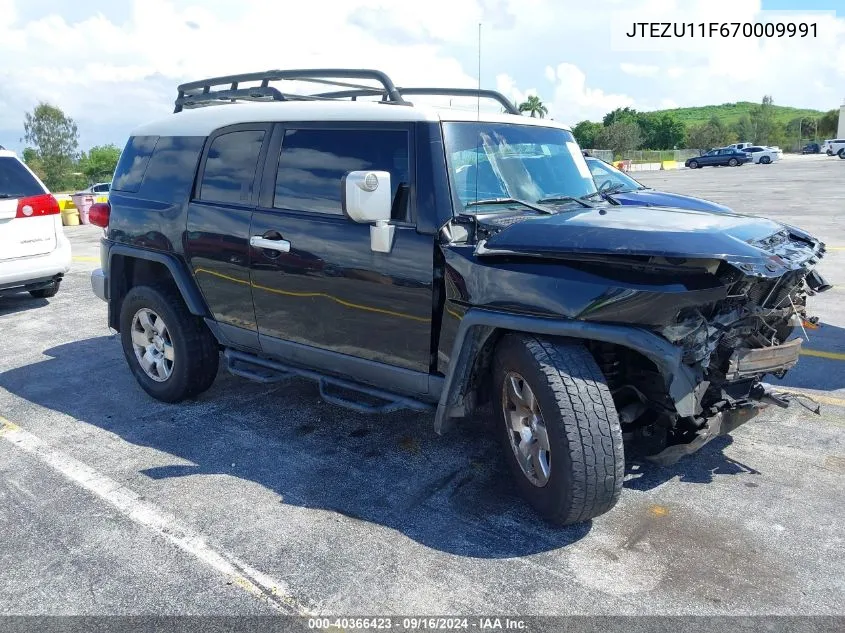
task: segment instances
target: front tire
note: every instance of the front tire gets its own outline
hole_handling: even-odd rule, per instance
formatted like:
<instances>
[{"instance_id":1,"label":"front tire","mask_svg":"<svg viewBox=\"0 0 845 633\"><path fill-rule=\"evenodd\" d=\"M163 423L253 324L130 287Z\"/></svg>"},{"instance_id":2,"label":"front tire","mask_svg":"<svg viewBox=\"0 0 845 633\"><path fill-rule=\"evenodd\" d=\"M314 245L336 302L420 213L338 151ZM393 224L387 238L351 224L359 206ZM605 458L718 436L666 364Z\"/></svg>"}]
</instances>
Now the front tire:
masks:
<instances>
[{"instance_id":1,"label":"front tire","mask_svg":"<svg viewBox=\"0 0 845 633\"><path fill-rule=\"evenodd\" d=\"M510 334L498 346L494 363L493 376L498 415L498 433L511 471L522 495L544 519L558 526L583 522L605 513L615 506L621 492L624 473L624 457L621 430L612 398L602 373L587 349L581 343Z\"/></svg>"},{"instance_id":2,"label":"front tire","mask_svg":"<svg viewBox=\"0 0 845 633\"><path fill-rule=\"evenodd\" d=\"M696 169L699 167L699 163L697 161L693 160L689 163L689 167L692 169Z\"/></svg>"},{"instance_id":3,"label":"front tire","mask_svg":"<svg viewBox=\"0 0 845 633\"><path fill-rule=\"evenodd\" d=\"M120 318L120 334L124 355L139 385L151 396L160 401L172 403L200 394L210 387L218 372L219 352L216 340L200 318L190 313L178 293L168 288L138 286L130 289L122 303Z\"/></svg>"},{"instance_id":4,"label":"front tire","mask_svg":"<svg viewBox=\"0 0 845 633\"><path fill-rule=\"evenodd\" d=\"M840 159L845 159L845 148L841 149L840 149L837 154L838 155Z\"/></svg>"}]
</instances>

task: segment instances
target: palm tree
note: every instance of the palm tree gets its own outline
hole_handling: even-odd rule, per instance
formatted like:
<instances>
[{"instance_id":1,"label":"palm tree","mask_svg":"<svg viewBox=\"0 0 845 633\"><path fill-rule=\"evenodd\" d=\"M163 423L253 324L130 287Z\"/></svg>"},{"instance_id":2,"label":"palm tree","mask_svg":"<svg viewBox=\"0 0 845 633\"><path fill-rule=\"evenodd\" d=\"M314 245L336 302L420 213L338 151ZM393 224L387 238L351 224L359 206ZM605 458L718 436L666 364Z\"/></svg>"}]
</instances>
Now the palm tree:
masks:
<instances>
[{"instance_id":1,"label":"palm tree","mask_svg":"<svg viewBox=\"0 0 845 633\"><path fill-rule=\"evenodd\" d=\"M517 107L522 112L529 112L532 118L539 116L539 118L543 118L548 113L548 109L543 103L537 95L529 95L526 100Z\"/></svg>"}]
</instances>

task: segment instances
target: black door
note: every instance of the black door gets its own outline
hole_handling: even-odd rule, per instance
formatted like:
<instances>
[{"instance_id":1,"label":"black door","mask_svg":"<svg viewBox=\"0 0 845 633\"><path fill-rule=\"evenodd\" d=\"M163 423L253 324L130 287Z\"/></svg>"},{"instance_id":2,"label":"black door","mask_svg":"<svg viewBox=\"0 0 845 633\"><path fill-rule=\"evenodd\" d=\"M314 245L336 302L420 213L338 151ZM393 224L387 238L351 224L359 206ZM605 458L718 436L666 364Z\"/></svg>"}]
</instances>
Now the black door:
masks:
<instances>
[{"instance_id":1,"label":"black door","mask_svg":"<svg viewBox=\"0 0 845 633\"><path fill-rule=\"evenodd\" d=\"M189 263L202 293L215 319L230 343L242 347L258 348L257 326L253 309L249 275L249 226L258 195L262 159L270 138L270 125L234 125L217 131L206 142L194 195L189 205L185 249Z\"/></svg>"},{"instance_id":2,"label":"black door","mask_svg":"<svg viewBox=\"0 0 845 633\"><path fill-rule=\"evenodd\" d=\"M269 150L259 206L253 217L251 233L253 237L287 242L283 250L253 248L251 259L254 307L263 350L267 352L346 375L361 371L356 377L370 382L365 375L368 363L380 363L427 374L430 364L434 237L417 233L414 222L413 127L404 124L390 125L348 124L277 126ZM370 225L353 222L341 213L342 177L349 171L368 169L390 171L393 190L395 237L391 253L372 252L370 243Z\"/></svg>"}]
</instances>

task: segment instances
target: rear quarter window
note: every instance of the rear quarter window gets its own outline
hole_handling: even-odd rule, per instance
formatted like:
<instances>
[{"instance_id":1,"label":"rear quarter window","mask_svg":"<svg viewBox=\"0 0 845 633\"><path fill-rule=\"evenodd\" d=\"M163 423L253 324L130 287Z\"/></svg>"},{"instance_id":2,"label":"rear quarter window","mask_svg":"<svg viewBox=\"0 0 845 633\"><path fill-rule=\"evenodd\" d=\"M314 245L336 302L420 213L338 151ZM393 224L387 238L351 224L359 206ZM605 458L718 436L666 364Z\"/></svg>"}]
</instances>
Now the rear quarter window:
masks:
<instances>
[{"instance_id":1,"label":"rear quarter window","mask_svg":"<svg viewBox=\"0 0 845 633\"><path fill-rule=\"evenodd\" d=\"M148 159L142 183L137 193L141 198L165 202L178 202L188 200L193 187L199 160L206 137L163 137L158 139L152 156Z\"/></svg>"},{"instance_id":2,"label":"rear quarter window","mask_svg":"<svg viewBox=\"0 0 845 633\"><path fill-rule=\"evenodd\" d=\"M125 147L117 164L112 182L112 190L134 193L138 191L143 181L151 157L159 140L159 136L135 136L130 138Z\"/></svg>"},{"instance_id":3,"label":"rear quarter window","mask_svg":"<svg viewBox=\"0 0 845 633\"><path fill-rule=\"evenodd\" d=\"M0 157L0 197L9 198L13 198L24 197L43 194L44 190L38 182L17 158L9 156Z\"/></svg>"}]
</instances>

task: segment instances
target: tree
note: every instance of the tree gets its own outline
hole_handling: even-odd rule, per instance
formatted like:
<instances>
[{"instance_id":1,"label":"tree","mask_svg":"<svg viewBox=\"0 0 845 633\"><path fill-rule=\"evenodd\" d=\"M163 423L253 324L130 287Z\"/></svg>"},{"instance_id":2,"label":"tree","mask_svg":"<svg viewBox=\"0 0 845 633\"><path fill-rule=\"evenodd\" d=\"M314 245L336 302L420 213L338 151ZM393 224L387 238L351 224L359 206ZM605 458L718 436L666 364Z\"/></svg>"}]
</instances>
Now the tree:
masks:
<instances>
[{"instance_id":1,"label":"tree","mask_svg":"<svg viewBox=\"0 0 845 633\"><path fill-rule=\"evenodd\" d=\"M73 164L78 154L78 131L76 123L59 108L44 102L39 102L32 113L26 112L24 123L24 141L32 147L34 154L30 153L30 158L39 160L45 183L50 190L60 190L72 178Z\"/></svg>"},{"instance_id":2,"label":"tree","mask_svg":"<svg viewBox=\"0 0 845 633\"><path fill-rule=\"evenodd\" d=\"M636 110L629 107L618 108L606 114L603 118L602 123L606 127L615 122L636 122L639 113Z\"/></svg>"},{"instance_id":3,"label":"tree","mask_svg":"<svg viewBox=\"0 0 845 633\"><path fill-rule=\"evenodd\" d=\"M755 134L755 128L749 115L742 115L733 128L733 130L737 138L744 142L754 142Z\"/></svg>"},{"instance_id":4,"label":"tree","mask_svg":"<svg viewBox=\"0 0 845 633\"><path fill-rule=\"evenodd\" d=\"M707 123L693 126L687 129L687 134L686 147L696 149L707 151L712 148L725 146L731 143L735 138L735 134L722 123L715 115Z\"/></svg>"},{"instance_id":5,"label":"tree","mask_svg":"<svg viewBox=\"0 0 845 633\"><path fill-rule=\"evenodd\" d=\"M826 112L818 121L818 133L820 137L827 138L836 136L838 132L839 110L835 109Z\"/></svg>"},{"instance_id":6,"label":"tree","mask_svg":"<svg viewBox=\"0 0 845 633\"><path fill-rule=\"evenodd\" d=\"M113 144L102 146L96 146L90 149L87 156L80 160L80 171L82 171L90 183L94 183L104 181L108 181L111 179L120 156L121 150Z\"/></svg>"},{"instance_id":7,"label":"tree","mask_svg":"<svg viewBox=\"0 0 845 633\"><path fill-rule=\"evenodd\" d=\"M519 105L518 109L522 112L528 112L532 118L539 115L539 118L544 118L548 111L547 107L543 103L537 95L529 95L525 101Z\"/></svg>"},{"instance_id":8,"label":"tree","mask_svg":"<svg viewBox=\"0 0 845 633\"><path fill-rule=\"evenodd\" d=\"M778 134L777 127L772 106L773 101L771 96L767 95L763 97L761 104L752 110L750 117L755 133L753 142L765 145L769 145L776 144ZM781 130L780 136L783 136L783 131Z\"/></svg>"},{"instance_id":9,"label":"tree","mask_svg":"<svg viewBox=\"0 0 845 633\"><path fill-rule=\"evenodd\" d=\"M640 130L637 124L632 122L616 122L604 127L598 134L596 138L596 145L602 149L610 149L616 154L620 154L634 150L640 146L641 140Z\"/></svg>"},{"instance_id":10,"label":"tree","mask_svg":"<svg viewBox=\"0 0 845 633\"><path fill-rule=\"evenodd\" d=\"M25 148L23 151L23 161L42 181L46 179L42 162L38 156L38 153L32 148Z\"/></svg>"},{"instance_id":11,"label":"tree","mask_svg":"<svg viewBox=\"0 0 845 633\"><path fill-rule=\"evenodd\" d=\"M666 149L672 149L683 144L686 133L685 125L670 113L641 113L635 118L643 140L642 148L657 150Z\"/></svg>"},{"instance_id":12,"label":"tree","mask_svg":"<svg viewBox=\"0 0 845 633\"><path fill-rule=\"evenodd\" d=\"M572 129L573 135L581 148L595 148L597 135L601 132L603 128L602 124L584 120L575 125Z\"/></svg>"}]
</instances>

